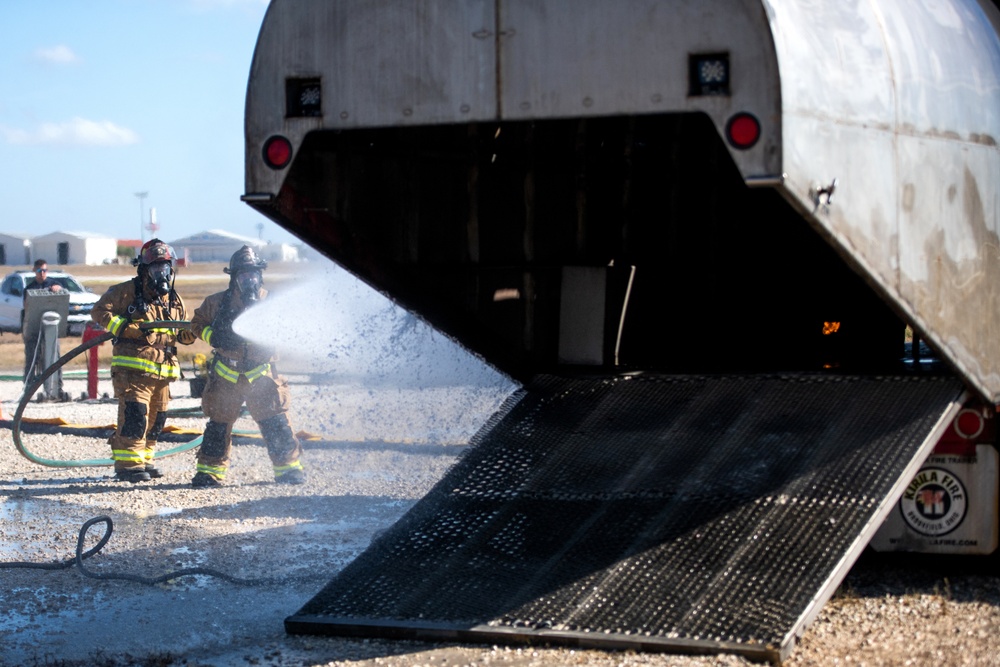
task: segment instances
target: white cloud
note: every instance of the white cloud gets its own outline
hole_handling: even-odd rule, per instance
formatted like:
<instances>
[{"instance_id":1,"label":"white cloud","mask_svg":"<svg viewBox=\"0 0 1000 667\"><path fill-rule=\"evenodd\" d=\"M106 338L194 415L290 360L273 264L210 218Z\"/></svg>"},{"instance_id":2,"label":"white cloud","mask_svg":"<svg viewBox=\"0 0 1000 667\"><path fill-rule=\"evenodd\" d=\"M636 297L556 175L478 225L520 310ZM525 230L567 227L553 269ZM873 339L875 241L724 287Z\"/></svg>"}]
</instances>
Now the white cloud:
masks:
<instances>
[{"instance_id":1,"label":"white cloud","mask_svg":"<svg viewBox=\"0 0 1000 667\"><path fill-rule=\"evenodd\" d=\"M67 45L58 45L53 47L37 49L34 53L35 59L44 63L57 65L72 64L79 61L78 57Z\"/></svg>"},{"instance_id":2,"label":"white cloud","mask_svg":"<svg viewBox=\"0 0 1000 667\"><path fill-rule=\"evenodd\" d=\"M9 144L82 145L91 146L119 146L137 143L139 139L138 134L132 130L118 125L110 121L93 121L77 117L67 122L59 123L44 123L31 131L5 127L0 127L0 133Z\"/></svg>"}]
</instances>

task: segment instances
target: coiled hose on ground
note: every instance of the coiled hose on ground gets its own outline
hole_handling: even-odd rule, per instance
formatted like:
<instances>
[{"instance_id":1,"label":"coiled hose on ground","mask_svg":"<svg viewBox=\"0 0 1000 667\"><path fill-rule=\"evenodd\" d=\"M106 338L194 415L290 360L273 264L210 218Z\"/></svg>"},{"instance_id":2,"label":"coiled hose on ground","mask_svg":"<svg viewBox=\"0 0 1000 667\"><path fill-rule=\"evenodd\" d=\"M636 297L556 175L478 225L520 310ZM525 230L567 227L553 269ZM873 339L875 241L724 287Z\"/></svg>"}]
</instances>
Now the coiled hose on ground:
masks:
<instances>
[{"instance_id":1,"label":"coiled hose on ground","mask_svg":"<svg viewBox=\"0 0 1000 667\"><path fill-rule=\"evenodd\" d=\"M201 567L184 568L155 577L149 577L125 573L100 573L89 570L84 564L84 560L99 552L109 541L113 531L113 521L109 516L103 515L86 520L79 531L74 557L64 561L45 563L36 563L19 561L9 562L0 562L0 569L28 569L61 570L77 565L81 573L90 578L102 580L120 580L152 585L158 584L185 576L203 575L219 578L234 584L252 586L261 586L311 580L318 577L312 575L299 577L247 578L236 577L216 569ZM87 531L96 523L106 523L106 531L97 544L89 550L83 551Z\"/></svg>"}]
</instances>

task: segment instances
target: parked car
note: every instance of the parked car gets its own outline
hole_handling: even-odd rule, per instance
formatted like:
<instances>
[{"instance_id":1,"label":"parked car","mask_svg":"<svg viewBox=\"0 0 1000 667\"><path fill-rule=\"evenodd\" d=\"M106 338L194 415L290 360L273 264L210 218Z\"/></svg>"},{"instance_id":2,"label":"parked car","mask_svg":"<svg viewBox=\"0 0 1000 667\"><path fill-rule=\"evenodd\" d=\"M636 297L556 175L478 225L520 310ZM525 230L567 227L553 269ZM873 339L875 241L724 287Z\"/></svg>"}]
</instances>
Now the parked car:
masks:
<instances>
[{"instance_id":1,"label":"parked car","mask_svg":"<svg viewBox=\"0 0 1000 667\"><path fill-rule=\"evenodd\" d=\"M90 313L99 296L85 287L71 274L60 271L49 271L47 275L69 293L70 298L67 322L67 334L71 336L81 336L90 318ZM23 294L25 287L35 276L31 270L14 272L6 276L0 286L0 331L21 333L23 317Z\"/></svg>"}]
</instances>

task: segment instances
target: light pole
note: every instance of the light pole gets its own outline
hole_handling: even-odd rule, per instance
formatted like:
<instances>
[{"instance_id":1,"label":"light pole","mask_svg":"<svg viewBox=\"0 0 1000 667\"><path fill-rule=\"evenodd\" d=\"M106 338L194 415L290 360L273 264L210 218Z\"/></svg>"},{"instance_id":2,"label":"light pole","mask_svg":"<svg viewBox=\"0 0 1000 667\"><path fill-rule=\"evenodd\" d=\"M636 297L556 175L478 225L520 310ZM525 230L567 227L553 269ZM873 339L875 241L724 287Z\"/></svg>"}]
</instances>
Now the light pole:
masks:
<instances>
[{"instance_id":1,"label":"light pole","mask_svg":"<svg viewBox=\"0 0 1000 667\"><path fill-rule=\"evenodd\" d=\"M133 194L139 199L140 209L140 241L144 241L143 229L144 219L144 210L143 205L144 199L148 196L148 192L137 192Z\"/></svg>"}]
</instances>

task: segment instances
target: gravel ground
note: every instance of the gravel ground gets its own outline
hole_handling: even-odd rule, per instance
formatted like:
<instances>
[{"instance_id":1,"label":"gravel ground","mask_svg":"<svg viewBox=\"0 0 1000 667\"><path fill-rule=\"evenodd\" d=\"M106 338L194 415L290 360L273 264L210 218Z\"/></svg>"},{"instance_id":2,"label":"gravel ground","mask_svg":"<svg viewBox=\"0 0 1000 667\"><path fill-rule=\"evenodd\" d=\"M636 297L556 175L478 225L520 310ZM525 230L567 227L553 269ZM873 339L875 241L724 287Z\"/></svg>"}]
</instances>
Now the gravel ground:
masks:
<instances>
[{"instance_id":1,"label":"gravel ground","mask_svg":"<svg viewBox=\"0 0 1000 667\"><path fill-rule=\"evenodd\" d=\"M748 662L736 656L690 656L286 636L283 622L432 487L461 453L469 436L498 404L507 389L463 387L416 390L311 384L301 377L293 386L295 427L322 437L305 444L309 483L300 487L271 485L268 459L259 443L237 445L229 485L219 490L194 490L188 485L195 463L190 451L163 460L164 478L146 484L129 485L111 481L109 467L54 468L36 464L17 454L8 428L0 432L0 561L60 562L72 557L81 525L92 517L110 516L115 528L106 546L86 563L99 576L131 575L152 578L187 567L211 568L232 577L269 580L246 586L208 575L186 576L153 585L127 580L89 578L76 569L0 569L0 665L408 665L744 665ZM904 566L901 562L865 556L808 630L785 665L1000 665L1000 584L989 568L972 567L965 561ZM95 437L25 434L24 445L37 455L55 459L106 458L108 445ZM97 426L114 422L115 402L75 400L69 403L30 403L25 418L57 416L71 422ZM5 420L13 417L21 384L0 381L0 405ZM173 410L198 407L185 381L176 384ZM204 419L174 418L167 425L200 429ZM105 529L100 522L88 534L85 549L94 546ZM67 379L66 391L79 398L85 382ZM102 380L99 392L110 391L110 383Z\"/></svg>"}]
</instances>

